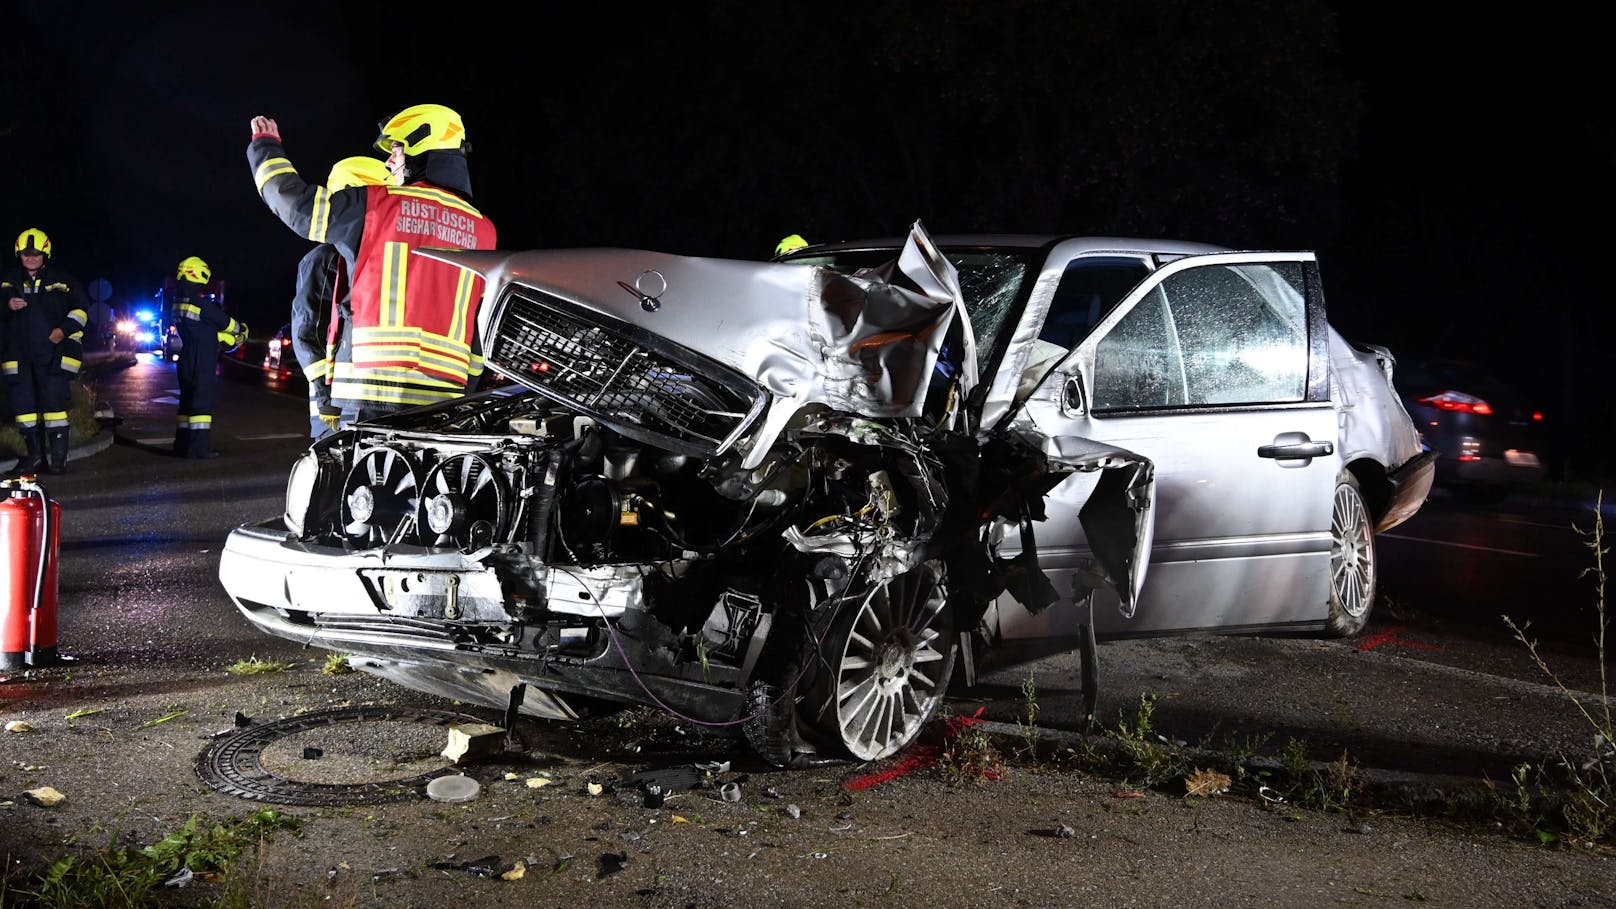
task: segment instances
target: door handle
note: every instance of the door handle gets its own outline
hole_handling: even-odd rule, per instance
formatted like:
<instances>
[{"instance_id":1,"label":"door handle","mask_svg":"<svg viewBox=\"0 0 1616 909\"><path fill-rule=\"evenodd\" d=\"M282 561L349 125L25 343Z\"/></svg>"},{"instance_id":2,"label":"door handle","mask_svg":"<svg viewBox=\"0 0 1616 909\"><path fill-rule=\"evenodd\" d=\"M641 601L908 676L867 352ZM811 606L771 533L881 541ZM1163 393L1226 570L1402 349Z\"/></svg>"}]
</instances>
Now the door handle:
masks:
<instances>
[{"instance_id":1,"label":"door handle","mask_svg":"<svg viewBox=\"0 0 1616 909\"><path fill-rule=\"evenodd\" d=\"M1257 455L1262 458L1281 459L1302 459L1327 456L1333 454L1334 448L1333 443L1328 441L1314 442L1313 441L1282 444L1272 444L1261 446L1257 449Z\"/></svg>"}]
</instances>

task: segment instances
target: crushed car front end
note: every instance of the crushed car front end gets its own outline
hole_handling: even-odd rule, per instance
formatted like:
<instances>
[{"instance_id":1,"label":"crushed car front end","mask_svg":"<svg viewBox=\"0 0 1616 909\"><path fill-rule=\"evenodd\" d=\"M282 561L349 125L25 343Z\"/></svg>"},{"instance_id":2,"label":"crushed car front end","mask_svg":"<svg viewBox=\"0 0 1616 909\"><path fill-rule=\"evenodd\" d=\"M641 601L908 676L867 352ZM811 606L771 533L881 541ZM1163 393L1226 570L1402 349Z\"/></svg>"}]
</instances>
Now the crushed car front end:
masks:
<instances>
[{"instance_id":1,"label":"crushed car front end","mask_svg":"<svg viewBox=\"0 0 1616 909\"><path fill-rule=\"evenodd\" d=\"M919 230L890 271L852 276L800 266L698 259L626 250L443 255L489 278L482 325L489 367L520 384L370 421L313 444L291 471L283 516L234 530L221 557L220 579L244 616L267 633L348 654L356 667L423 691L561 720L626 705L658 706L712 728L740 733L769 761L788 766L819 756L881 758L910 743L942 699L952 673L959 631L971 627L1013 574L993 554L994 523L1019 519L1071 470L1118 471L1113 506L1148 520L1150 465L1123 452L1092 447L1073 457L1050 456L1046 440L980 436L962 404L974 379L974 342L951 270ZM1098 577L1129 579L1140 565L1098 566ZM1138 554L1123 544L1118 562Z\"/></svg>"}]
</instances>

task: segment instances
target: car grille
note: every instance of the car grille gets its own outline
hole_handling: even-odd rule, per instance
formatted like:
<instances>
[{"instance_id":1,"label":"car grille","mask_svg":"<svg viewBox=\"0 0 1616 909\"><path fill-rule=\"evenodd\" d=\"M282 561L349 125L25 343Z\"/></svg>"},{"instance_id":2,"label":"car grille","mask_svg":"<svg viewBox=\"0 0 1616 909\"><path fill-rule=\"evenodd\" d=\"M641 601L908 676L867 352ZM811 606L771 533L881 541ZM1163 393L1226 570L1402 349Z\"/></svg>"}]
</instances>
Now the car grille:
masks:
<instances>
[{"instance_id":1,"label":"car grille","mask_svg":"<svg viewBox=\"0 0 1616 909\"><path fill-rule=\"evenodd\" d=\"M590 415L630 437L686 454L709 457L728 448L761 412L764 401L760 388L737 372L629 324L618 322L532 288L514 285L504 292L489 331L494 340L486 359L492 369L552 399Z\"/></svg>"}]
</instances>

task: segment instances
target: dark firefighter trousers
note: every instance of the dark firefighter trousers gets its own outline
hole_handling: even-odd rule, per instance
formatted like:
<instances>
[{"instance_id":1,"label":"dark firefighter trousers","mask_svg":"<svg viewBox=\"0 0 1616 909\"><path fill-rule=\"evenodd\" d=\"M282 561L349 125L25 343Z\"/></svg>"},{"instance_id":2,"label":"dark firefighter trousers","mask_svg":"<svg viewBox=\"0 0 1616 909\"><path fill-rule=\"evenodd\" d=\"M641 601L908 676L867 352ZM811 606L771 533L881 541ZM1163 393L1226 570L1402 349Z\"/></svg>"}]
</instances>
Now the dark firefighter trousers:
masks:
<instances>
[{"instance_id":1,"label":"dark firefighter trousers","mask_svg":"<svg viewBox=\"0 0 1616 909\"><path fill-rule=\"evenodd\" d=\"M183 342L177 364L179 395L174 451L176 455L189 458L208 458L212 450L211 427L216 388L216 374L219 358L217 334L212 326L198 322L194 325L206 331L189 331L190 325L181 326Z\"/></svg>"}]
</instances>

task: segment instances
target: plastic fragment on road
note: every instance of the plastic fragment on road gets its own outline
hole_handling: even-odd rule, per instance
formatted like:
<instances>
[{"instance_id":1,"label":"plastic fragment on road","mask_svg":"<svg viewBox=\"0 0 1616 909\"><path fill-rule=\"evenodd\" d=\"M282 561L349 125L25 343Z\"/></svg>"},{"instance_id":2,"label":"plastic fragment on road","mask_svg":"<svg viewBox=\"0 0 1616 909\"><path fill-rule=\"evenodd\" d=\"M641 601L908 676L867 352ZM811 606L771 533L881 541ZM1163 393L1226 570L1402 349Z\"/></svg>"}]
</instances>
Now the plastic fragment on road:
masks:
<instances>
[{"instance_id":1,"label":"plastic fragment on road","mask_svg":"<svg viewBox=\"0 0 1616 909\"><path fill-rule=\"evenodd\" d=\"M525 782L526 788L537 789L551 784L555 781L548 777L540 776L528 778Z\"/></svg>"},{"instance_id":2,"label":"plastic fragment on road","mask_svg":"<svg viewBox=\"0 0 1616 909\"><path fill-rule=\"evenodd\" d=\"M426 788L427 796L435 801L447 803L462 803L474 800L480 793L481 785L473 778L460 774L439 777L431 781Z\"/></svg>"},{"instance_id":3,"label":"plastic fragment on road","mask_svg":"<svg viewBox=\"0 0 1616 909\"><path fill-rule=\"evenodd\" d=\"M450 727L447 742L441 756L453 763L459 764L465 761L496 754L502 750L505 730L501 727L488 724L459 724Z\"/></svg>"},{"instance_id":4,"label":"plastic fragment on road","mask_svg":"<svg viewBox=\"0 0 1616 909\"><path fill-rule=\"evenodd\" d=\"M518 880L525 876L526 866L522 860L516 860L511 868L499 875L501 880L510 881Z\"/></svg>"},{"instance_id":5,"label":"plastic fragment on road","mask_svg":"<svg viewBox=\"0 0 1616 909\"><path fill-rule=\"evenodd\" d=\"M182 888L191 883L195 876L193 870L189 868L181 868L179 872L165 881L162 886L166 888Z\"/></svg>"},{"instance_id":6,"label":"plastic fragment on road","mask_svg":"<svg viewBox=\"0 0 1616 909\"><path fill-rule=\"evenodd\" d=\"M41 807L53 807L66 800L66 795L52 787L46 786L24 791L23 795L32 803Z\"/></svg>"},{"instance_id":7,"label":"plastic fragment on road","mask_svg":"<svg viewBox=\"0 0 1616 909\"><path fill-rule=\"evenodd\" d=\"M7 733L25 733L33 731L32 725L25 721L11 721L6 723L4 728Z\"/></svg>"}]
</instances>

